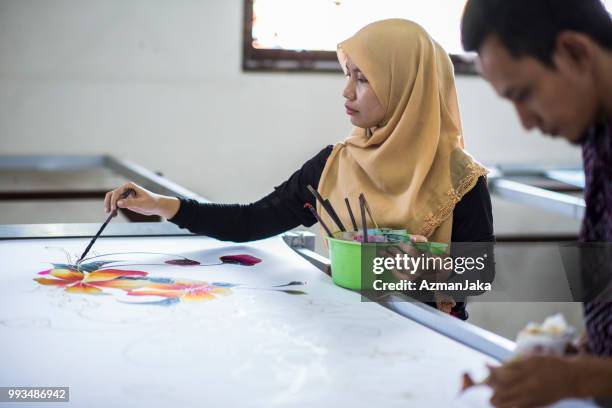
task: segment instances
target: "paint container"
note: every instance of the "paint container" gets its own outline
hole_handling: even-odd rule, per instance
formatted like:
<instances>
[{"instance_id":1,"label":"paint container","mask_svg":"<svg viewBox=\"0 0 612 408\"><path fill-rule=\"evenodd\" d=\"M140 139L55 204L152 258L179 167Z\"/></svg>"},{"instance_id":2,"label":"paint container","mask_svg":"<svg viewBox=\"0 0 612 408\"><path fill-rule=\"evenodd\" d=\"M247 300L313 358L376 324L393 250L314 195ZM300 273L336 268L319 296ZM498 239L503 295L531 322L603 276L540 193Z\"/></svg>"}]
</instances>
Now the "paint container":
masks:
<instances>
[{"instance_id":1,"label":"paint container","mask_svg":"<svg viewBox=\"0 0 612 408\"><path fill-rule=\"evenodd\" d=\"M380 279L384 282L394 282L396 281L391 272L387 271L380 275L373 274L373 266L374 258L378 256L376 251L386 246L398 245L395 243L389 243L384 241L384 236L378 235L369 236L368 240L380 239L382 242L369 242L365 243L361 242L363 238L362 231L356 231L351 236L351 240L345 240L346 233L340 232L333 233L334 238L326 237L328 244L331 261L332 280L335 284L342 287L355 290L359 290L363 289L368 290L372 290L374 280Z\"/></svg>"},{"instance_id":2,"label":"paint container","mask_svg":"<svg viewBox=\"0 0 612 408\"><path fill-rule=\"evenodd\" d=\"M386 271L379 275L373 274L374 260L378 255L377 251L387 246L397 246L398 242L410 242L410 235L403 230L392 230L402 233L392 234L390 229L383 235L373 234L368 236L368 240L381 242L362 242L363 236L362 231L352 232L346 232L338 231L333 234L333 238L326 235L331 262L331 270L333 282L337 285L346 288L356 290L372 290L374 281L379 279L385 282L397 282L391 271ZM433 242L425 243L412 243L419 251L439 256L445 254L449 244Z\"/></svg>"},{"instance_id":3,"label":"paint container","mask_svg":"<svg viewBox=\"0 0 612 408\"><path fill-rule=\"evenodd\" d=\"M352 239L363 236L361 232L356 232L352 235L351 240L345 240L343 236L342 232L335 232L333 238L326 236L328 244L331 263L332 279L335 284L342 287L355 290L360 290L362 285L372 287L371 282L369 286L366 282L362 282L362 270L364 273L364 279L373 274L367 272L372 271L373 258L376 256L376 249L379 244L371 243L363 243ZM362 261L366 266L362 269Z\"/></svg>"}]
</instances>

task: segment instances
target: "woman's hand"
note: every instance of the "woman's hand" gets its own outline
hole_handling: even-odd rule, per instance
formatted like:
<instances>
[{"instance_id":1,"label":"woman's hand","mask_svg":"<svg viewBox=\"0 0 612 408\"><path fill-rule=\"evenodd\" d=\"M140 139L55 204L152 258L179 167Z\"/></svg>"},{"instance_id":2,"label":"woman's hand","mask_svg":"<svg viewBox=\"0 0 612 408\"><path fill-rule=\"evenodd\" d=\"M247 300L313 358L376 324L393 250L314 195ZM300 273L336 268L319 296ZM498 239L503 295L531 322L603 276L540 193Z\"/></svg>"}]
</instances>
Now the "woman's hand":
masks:
<instances>
[{"instance_id":1,"label":"woman's hand","mask_svg":"<svg viewBox=\"0 0 612 408\"><path fill-rule=\"evenodd\" d=\"M410 243L401 242L396 245L387 247L381 247L379 255L381 256L395 258L398 254L401 258L405 255L416 258L421 254L411 243L421 242L427 242L427 237L416 235L412 235ZM396 279L401 280L413 281L420 278L420 270L411 270L410 268L399 270L394 267L391 271Z\"/></svg>"},{"instance_id":2,"label":"woman's hand","mask_svg":"<svg viewBox=\"0 0 612 408\"><path fill-rule=\"evenodd\" d=\"M390 270L396 279L401 280L414 281L418 279L424 279L430 281L445 281L451 275L452 271L434 269L421 267L413 271L412 269L401 269L403 270L394 269ZM417 258L422 255L420 251L415 248L413 244L420 243L427 243L428 241L426 237L418 235L411 235L411 242L409 243L401 242L394 246L383 248L381 256L392 257L399 255L402 257L406 254L410 257ZM437 257L431 254L426 257Z\"/></svg>"},{"instance_id":3,"label":"woman's hand","mask_svg":"<svg viewBox=\"0 0 612 408\"><path fill-rule=\"evenodd\" d=\"M128 182L118 188L107 193L104 202L105 211L108 213L119 208L123 208L145 215L157 215L167 219L174 217L179 209L180 202L177 198L156 194L149 191L132 182ZM121 198L121 196L127 189L133 189L134 193L130 194L127 198Z\"/></svg>"}]
</instances>

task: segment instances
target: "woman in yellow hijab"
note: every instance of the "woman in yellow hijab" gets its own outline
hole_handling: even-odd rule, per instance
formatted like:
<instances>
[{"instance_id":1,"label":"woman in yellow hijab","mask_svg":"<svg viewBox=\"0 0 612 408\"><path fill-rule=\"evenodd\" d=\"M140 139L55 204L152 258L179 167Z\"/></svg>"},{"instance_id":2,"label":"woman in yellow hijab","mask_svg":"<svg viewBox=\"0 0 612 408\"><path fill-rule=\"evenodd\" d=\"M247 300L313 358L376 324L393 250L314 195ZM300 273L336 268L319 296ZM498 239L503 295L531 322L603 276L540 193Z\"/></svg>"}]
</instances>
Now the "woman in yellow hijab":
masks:
<instances>
[{"instance_id":1,"label":"woman in yellow hijab","mask_svg":"<svg viewBox=\"0 0 612 408\"><path fill-rule=\"evenodd\" d=\"M413 233L427 237L430 241L450 242L454 208L464 195L474 187L479 177L486 174L486 169L474 161L463 149L463 140L452 66L447 53L418 25L407 20L393 19L370 24L338 46L339 60L349 80L343 96L347 98L346 106L355 127L348 138L335 146L322 174L319 191L323 197L328 197L335 208L341 208L345 196L354 202L361 192L365 194L379 225L396 228L404 228ZM374 93L379 103L379 109L371 109L367 112L360 108L368 93ZM340 212L341 220L348 224L348 214Z\"/></svg>"},{"instance_id":2,"label":"woman in yellow hijab","mask_svg":"<svg viewBox=\"0 0 612 408\"><path fill-rule=\"evenodd\" d=\"M349 199L353 208L358 208L357 200L360 193L364 193L376 220L380 226L405 229L431 241L446 242L493 241L493 234L490 198L484 177L487 171L463 150L463 139L452 65L446 52L417 24L399 18L372 23L338 46L339 60L348 78L344 93L346 111L355 127L345 142L326 147L266 197L247 205L222 205L154 194L132 183L128 183L108 193L105 202L106 211L111 211L119 207L145 214L159 215L193 232L204 234L223 240L246 241L269 237L302 225L309 226L318 222L303 204L315 205L315 199L306 187L311 185L330 201L344 225L350 225L350 218L344 203L345 198ZM466 319L462 304L453 308L453 314ZM129 187L137 192L125 200L119 198ZM327 225L335 225L320 208L319 213Z\"/></svg>"}]
</instances>

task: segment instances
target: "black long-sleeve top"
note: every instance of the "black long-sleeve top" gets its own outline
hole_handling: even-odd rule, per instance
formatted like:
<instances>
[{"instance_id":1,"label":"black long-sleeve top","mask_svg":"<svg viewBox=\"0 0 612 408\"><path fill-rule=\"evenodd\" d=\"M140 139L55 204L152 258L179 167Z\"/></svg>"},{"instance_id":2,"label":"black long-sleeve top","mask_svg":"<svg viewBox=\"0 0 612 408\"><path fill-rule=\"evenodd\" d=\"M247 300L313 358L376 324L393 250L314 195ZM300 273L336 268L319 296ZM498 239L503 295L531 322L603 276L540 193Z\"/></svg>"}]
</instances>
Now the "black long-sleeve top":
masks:
<instances>
[{"instance_id":1,"label":"black long-sleeve top","mask_svg":"<svg viewBox=\"0 0 612 408\"><path fill-rule=\"evenodd\" d=\"M333 146L329 145L309 160L286 181L275 188L273 192L255 202L248 204L229 204L201 203L195 200L180 198L180 206L178 212L170 221L195 233L202 234L221 240L243 242L270 237L289 230L301 225L308 226L314 225L317 221L310 211L304 208L305 202L315 206L315 199L307 188L308 184L317 188L327 159L331 153ZM480 177L474 188L463 196L454 208L451 241L456 242L494 242L491 200L484 177Z\"/></svg>"}]
</instances>

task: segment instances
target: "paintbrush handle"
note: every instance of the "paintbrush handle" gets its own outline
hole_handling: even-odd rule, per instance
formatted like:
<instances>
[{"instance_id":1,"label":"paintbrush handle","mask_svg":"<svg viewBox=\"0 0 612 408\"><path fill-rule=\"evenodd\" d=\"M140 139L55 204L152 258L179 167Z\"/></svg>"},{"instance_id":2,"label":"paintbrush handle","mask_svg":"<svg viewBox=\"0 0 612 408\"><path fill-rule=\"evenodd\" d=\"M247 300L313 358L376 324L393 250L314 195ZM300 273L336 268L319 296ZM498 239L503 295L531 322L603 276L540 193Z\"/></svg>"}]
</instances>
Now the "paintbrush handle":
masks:
<instances>
[{"instance_id":1,"label":"paintbrush handle","mask_svg":"<svg viewBox=\"0 0 612 408\"><path fill-rule=\"evenodd\" d=\"M362 192L359 196L360 210L362 220L363 232L363 242L366 243L368 242L367 221L365 213L366 213L365 204L365 199L363 194Z\"/></svg>"},{"instance_id":2,"label":"paintbrush handle","mask_svg":"<svg viewBox=\"0 0 612 408\"><path fill-rule=\"evenodd\" d=\"M323 199L323 197L319 194L317 190L315 189L309 184L307 188L320 203L322 207L326 210L330 217L337 225L340 230L344 232L346 229L337 215L331 204L328 200Z\"/></svg>"},{"instance_id":3,"label":"paintbrush handle","mask_svg":"<svg viewBox=\"0 0 612 408\"><path fill-rule=\"evenodd\" d=\"M374 225L378 230L379 228L379 227L377 223L372 214L372 212L366 199L364 194L362 193L363 200L365 207L366 211L368 214Z\"/></svg>"},{"instance_id":4,"label":"paintbrush handle","mask_svg":"<svg viewBox=\"0 0 612 408\"><path fill-rule=\"evenodd\" d=\"M325 207L333 220L337 225L342 232L346 232L346 229L335 211L333 207L328 199L325 199L324 204L325 202Z\"/></svg>"},{"instance_id":5,"label":"paintbrush handle","mask_svg":"<svg viewBox=\"0 0 612 408\"><path fill-rule=\"evenodd\" d=\"M325 230L327 232L328 236L332 238L334 237L332 233L325 223L323 221L316 211L314 207L309 203L304 203L304 207L309 209L313 215Z\"/></svg>"},{"instance_id":6,"label":"paintbrush handle","mask_svg":"<svg viewBox=\"0 0 612 408\"><path fill-rule=\"evenodd\" d=\"M350 204L349 199L347 198L345 198L345 202L354 230L354 231L358 231L358 227L352 210Z\"/></svg>"}]
</instances>

